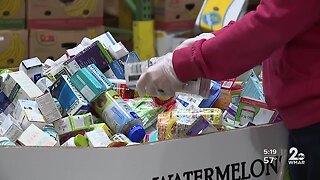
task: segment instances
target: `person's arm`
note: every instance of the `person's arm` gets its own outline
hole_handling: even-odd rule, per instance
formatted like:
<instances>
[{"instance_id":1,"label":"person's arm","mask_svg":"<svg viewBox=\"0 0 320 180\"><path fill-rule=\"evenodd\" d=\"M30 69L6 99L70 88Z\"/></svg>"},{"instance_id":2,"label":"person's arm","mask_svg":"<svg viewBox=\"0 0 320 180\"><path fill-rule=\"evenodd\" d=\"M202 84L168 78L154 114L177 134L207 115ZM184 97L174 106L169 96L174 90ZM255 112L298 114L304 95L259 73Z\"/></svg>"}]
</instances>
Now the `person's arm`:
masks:
<instances>
[{"instance_id":1,"label":"person's arm","mask_svg":"<svg viewBox=\"0 0 320 180\"><path fill-rule=\"evenodd\" d=\"M230 21L228 24L219 30L212 32L215 36L217 36L221 34L227 29L232 26L235 22L236 21Z\"/></svg>"},{"instance_id":2,"label":"person's arm","mask_svg":"<svg viewBox=\"0 0 320 180\"><path fill-rule=\"evenodd\" d=\"M191 46L174 51L173 58L173 66L176 74L179 79L184 82L203 77L215 80L221 80L235 77L258 64L270 56L274 51L290 41L294 37L312 27L320 19L320 0L262 0L256 11L250 12L241 19L228 28L224 29L222 33L219 34L214 38L207 40L200 40L196 42Z\"/></svg>"}]
</instances>

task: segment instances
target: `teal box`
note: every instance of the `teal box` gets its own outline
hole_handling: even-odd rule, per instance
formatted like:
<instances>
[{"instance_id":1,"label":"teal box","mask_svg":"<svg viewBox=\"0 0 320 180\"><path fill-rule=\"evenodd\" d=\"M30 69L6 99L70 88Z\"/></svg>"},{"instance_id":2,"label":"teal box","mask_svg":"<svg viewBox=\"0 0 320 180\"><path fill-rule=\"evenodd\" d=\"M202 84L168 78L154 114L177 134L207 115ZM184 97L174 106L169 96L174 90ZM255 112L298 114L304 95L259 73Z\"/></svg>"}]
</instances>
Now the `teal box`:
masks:
<instances>
[{"instance_id":1,"label":"teal box","mask_svg":"<svg viewBox=\"0 0 320 180\"><path fill-rule=\"evenodd\" d=\"M73 86L90 102L91 102L95 99L101 94L107 90L105 85L100 81L86 68L81 68L83 69L78 70L71 78L70 80Z\"/></svg>"},{"instance_id":2,"label":"teal box","mask_svg":"<svg viewBox=\"0 0 320 180\"><path fill-rule=\"evenodd\" d=\"M103 84L105 85L107 90L111 89L114 86L108 79L98 68L95 64L92 64L85 68L93 75L93 76Z\"/></svg>"}]
</instances>

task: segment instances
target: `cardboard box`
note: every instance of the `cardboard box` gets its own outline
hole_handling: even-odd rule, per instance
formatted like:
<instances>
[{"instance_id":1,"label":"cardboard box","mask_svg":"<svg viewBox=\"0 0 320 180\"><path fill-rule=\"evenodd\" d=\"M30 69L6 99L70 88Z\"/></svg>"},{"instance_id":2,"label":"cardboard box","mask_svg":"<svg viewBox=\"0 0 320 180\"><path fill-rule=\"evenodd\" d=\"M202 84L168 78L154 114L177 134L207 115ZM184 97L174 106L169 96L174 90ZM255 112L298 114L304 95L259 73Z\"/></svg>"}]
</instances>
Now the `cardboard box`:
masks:
<instances>
[{"instance_id":1,"label":"cardboard box","mask_svg":"<svg viewBox=\"0 0 320 180\"><path fill-rule=\"evenodd\" d=\"M26 16L26 2L25 0L2 0L4 1L0 1L0 25L0 29L23 29L25 28Z\"/></svg>"},{"instance_id":2,"label":"cardboard box","mask_svg":"<svg viewBox=\"0 0 320 180\"><path fill-rule=\"evenodd\" d=\"M268 108L268 105L263 101L246 97L242 97L241 96L239 105L237 110L236 121L238 121L241 125L245 125L246 123L250 122L256 125L259 125L266 124L270 122L274 119L277 114L273 109Z\"/></svg>"},{"instance_id":3,"label":"cardboard box","mask_svg":"<svg viewBox=\"0 0 320 180\"><path fill-rule=\"evenodd\" d=\"M14 107L11 103L11 102L8 97L4 94L4 92L0 90L0 113L9 114L13 111Z\"/></svg>"},{"instance_id":4,"label":"cardboard box","mask_svg":"<svg viewBox=\"0 0 320 180\"><path fill-rule=\"evenodd\" d=\"M119 14L119 2L120 4L119 0L108 0L104 2L104 14L106 14L114 16L118 16Z\"/></svg>"},{"instance_id":5,"label":"cardboard box","mask_svg":"<svg viewBox=\"0 0 320 180\"><path fill-rule=\"evenodd\" d=\"M58 120L62 118L62 116L55 102L50 93L46 93L36 98L36 101L39 107L39 109L43 116L46 122L47 123L51 123Z\"/></svg>"},{"instance_id":6,"label":"cardboard box","mask_svg":"<svg viewBox=\"0 0 320 180\"><path fill-rule=\"evenodd\" d=\"M192 29L194 25L196 19L203 3L203 0L164 0L160 1L154 1L153 8L154 12L154 16L156 23L156 29L167 30L175 30Z\"/></svg>"},{"instance_id":7,"label":"cardboard box","mask_svg":"<svg viewBox=\"0 0 320 180\"><path fill-rule=\"evenodd\" d=\"M82 68L75 74L70 78L70 80L73 86L90 102L91 102L95 99L101 94L105 91L107 90L106 86L101 82L92 74L90 72L87 68Z\"/></svg>"},{"instance_id":8,"label":"cardboard box","mask_svg":"<svg viewBox=\"0 0 320 180\"><path fill-rule=\"evenodd\" d=\"M82 130L86 130L90 128L93 123L92 114L90 113L87 114L74 116L69 116L62 119L54 122L53 124L55 129L59 135L61 135L76 131Z\"/></svg>"},{"instance_id":9,"label":"cardboard box","mask_svg":"<svg viewBox=\"0 0 320 180\"><path fill-rule=\"evenodd\" d=\"M9 74L4 83L3 89L2 89L4 93L9 99L12 103L14 105L16 105L18 100L21 99L26 99L32 100L39 96L43 94L42 92L33 82L25 73L21 71L20 71L10 73Z\"/></svg>"},{"instance_id":10,"label":"cardboard box","mask_svg":"<svg viewBox=\"0 0 320 180\"><path fill-rule=\"evenodd\" d=\"M48 134L44 132L36 126L32 124L22 133L22 135L17 139L18 143L24 146L53 146L57 145L57 141L52 137Z\"/></svg>"},{"instance_id":11,"label":"cardboard box","mask_svg":"<svg viewBox=\"0 0 320 180\"><path fill-rule=\"evenodd\" d=\"M32 124L36 126L41 129L46 125L44 118L38 108L38 105L36 101L26 100L18 100L18 102L16 106L16 108L13 113L14 119L15 117L20 124L23 130L25 130Z\"/></svg>"},{"instance_id":12,"label":"cardboard box","mask_svg":"<svg viewBox=\"0 0 320 180\"><path fill-rule=\"evenodd\" d=\"M66 0L62 1L50 0L28 0L27 24L29 29L76 29L85 28L103 25L103 0L78 0L74 1Z\"/></svg>"},{"instance_id":13,"label":"cardboard box","mask_svg":"<svg viewBox=\"0 0 320 180\"><path fill-rule=\"evenodd\" d=\"M62 75L52 86L51 88L51 92L53 97L57 98L57 99L63 108L66 113L70 116L75 115L85 114L90 108L90 103L81 95L79 91L77 91L75 87L72 86L70 82L68 77L64 75Z\"/></svg>"},{"instance_id":14,"label":"cardboard box","mask_svg":"<svg viewBox=\"0 0 320 180\"><path fill-rule=\"evenodd\" d=\"M105 71L109 70L108 61L112 59L111 58L109 54L104 48L100 42L97 41L92 44L76 55L69 59L65 62L63 64L67 70L69 74L70 75L74 75L81 68L87 67L91 64L95 64L102 72L107 72Z\"/></svg>"},{"instance_id":15,"label":"cardboard box","mask_svg":"<svg viewBox=\"0 0 320 180\"><path fill-rule=\"evenodd\" d=\"M42 180L44 176L46 180L69 179L67 180L90 179L104 179L123 180L127 179L140 180L171 180L175 179L186 180L207 180L212 179L216 180L237 179L248 179L271 180L282 179L284 172L284 167L287 161L287 142L288 134L286 129L282 123L258 127L252 127L224 132L211 134L189 138L179 139L156 143L118 148L75 148L71 149L61 148L41 148L37 147L19 148L0 148L0 178L7 180L16 180L23 179ZM275 149L276 153L274 162L268 164L264 164L264 158L268 159L270 155L264 155L264 150L270 151L271 149ZM77 173L52 173L52 169L47 167L49 161L50 167L55 167L55 172L75 172ZM36 169L38 173L30 173ZM82 169L90 170L84 172Z\"/></svg>"},{"instance_id":16,"label":"cardboard box","mask_svg":"<svg viewBox=\"0 0 320 180\"><path fill-rule=\"evenodd\" d=\"M75 48L81 41L85 37L92 38L104 33L104 27L95 27L97 28L78 30L31 30L30 33L29 46L30 44L30 57L37 57L44 62L48 58L55 60L65 54L67 49Z\"/></svg>"},{"instance_id":17,"label":"cardboard box","mask_svg":"<svg viewBox=\"0 0 320 180\"><path fill-rule=\"evenodd\" d=\"M26 30L0 30L0 68L18 67L21 61L27 58L28 58L28 31Z\"/></svg>"},{"instance_id":18,"label":"cardboard box","mask_svg":"<svg viewBox=\"0 0 320 180\"><path fill-rule=\"evenodd\" d=\"M25 60L22 61L19 67L19 71L21 71L25 72L30 79L36 83L42 76L43 71L43 67L41 61L36 57L34 58L33 58Z\"/></svg>"},{"instance_id":19,"label":"cardboard box","mask_svg":"<svg viewBox=\"0 0 320 180\"><path fill-rule=\"evenodd\" d=\"M12 142L15 142L18 138L23 132L22 128L20 126L16 121L10 114L3 119L2 120L0 124L0 137L5 137L9 138Z\"/></svg>"}]
</instances>

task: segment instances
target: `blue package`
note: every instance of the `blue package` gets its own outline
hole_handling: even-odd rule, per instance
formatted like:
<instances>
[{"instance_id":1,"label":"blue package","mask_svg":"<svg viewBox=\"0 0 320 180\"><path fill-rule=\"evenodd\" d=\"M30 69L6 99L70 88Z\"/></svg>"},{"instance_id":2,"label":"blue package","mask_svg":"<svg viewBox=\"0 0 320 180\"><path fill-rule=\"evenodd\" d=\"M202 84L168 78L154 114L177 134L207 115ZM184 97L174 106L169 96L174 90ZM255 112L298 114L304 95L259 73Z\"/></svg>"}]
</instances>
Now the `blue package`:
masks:
<instances>
[{"instance_id":1,"label":"blue package","mask_svg":"<svg viewBox=\"0 0 320 180\"><path fill-rule=\"evenodd\" d=\"M99 70L95 64L92 64L87 67L87 68L94 77L98 80L105 85L106 89L108 90L114 87L114 86L106 76Z\"/></svg>"},{"instance_id":2,"label":"blue package","mask_svg":"<svg viewBox=\"0 0 320 180\"><path fill-rule=\"evenodd\" d=\"M89 68L83 68L79 70L70 78L70 80L71 84L90 102L97 98L97 97L105 91L107 90L106 86L93 75L88 69Z\"/></svg>"},{"instance_id":3,"label":"blue package","mask_svg":"<svg viewBox=\"0 0 320 180\"><path fill-rule=\"evenodd\" d=\"M113 62L108 61L110 67L113 73L116 77L118 79L125 79L124 63L125 64L127 62L139 62L141 61L139 57L136 53L137 52L132 51L127 55L119 59L115 60L111 61Z\"/></svg>"},{"instance_id":4,"label":"blue package","mask_svg":"<svg viewBox=\"0 0 320 180\"><path fill-rule=\"evenodd\" d=\"M221 84L215 81L211 81L211 85L210 92L208 99L206 99L202 100L202 101L199 106L199 108L208 108L212 107L212 106L217 100L220 97L221 93Z\"/></svg>"},{"instance_id":5,"label":"blue package","mask_svg":"<svg viewBox=\"0 0 320 180\"><path fill-rule=\"evenodd\" d=\"M0 113L6 112L5 111L7 108L11 103L11 102L7 96L2 92L4 91L0 91Z\"/></svg>"},{"instance_id":6,"label":"blue package","mask_svg":"<svg viewBox=\"0 0 320 180\"><path fill-rule=\"evenodd\" d=\"M68 76L62 75L51 87L51 92L52 96L56 98L67 113L69 116L76 115L85 114L90 108L89 102L81 95L79 91L77 91L75 87L72 86L67 77Z\"/></svg>"},{"instance_id":7,"label":"blue package","mask_svg":"<svg viewBox=\"0 0 320 180\"><path fill-rule=\"evenodd\" d=\"M243 88L242 92L240 96L243 97L250 97L250 98L259 100L265 102L265 98L263 93L263 89L261 84L257 76L253 70L251 70L247 78L242 84Z\"/></svg>"},{"instance_id":8,"label":"blue package","mask_svg":"<svg viewBox=\"0 0 320 180\"><path fill-rule=\"evenodd\" d=\"M76 73L79 69L84 68L91 64L95 64L102 72L107 72L105 71L109 70L108 61L111 61L111 57L107 51L104 48L100 42L97 41L95 42L73 57L67 60L64 64L66 68L70 75L71 76Z\"/></svg>"}]
</instances>

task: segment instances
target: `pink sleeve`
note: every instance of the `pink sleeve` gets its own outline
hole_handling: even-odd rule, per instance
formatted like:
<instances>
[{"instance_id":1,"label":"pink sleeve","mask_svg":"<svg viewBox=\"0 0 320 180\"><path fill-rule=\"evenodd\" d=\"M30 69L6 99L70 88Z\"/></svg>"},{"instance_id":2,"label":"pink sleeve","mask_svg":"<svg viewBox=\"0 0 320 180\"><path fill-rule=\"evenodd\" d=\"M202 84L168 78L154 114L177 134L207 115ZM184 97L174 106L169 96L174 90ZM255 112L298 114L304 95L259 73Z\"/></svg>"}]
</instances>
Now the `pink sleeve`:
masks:
<instances>
[{"instance_id":1,"label":"pink sleeve","mask_svg":"<svg viewBox=\"0 0 320 180\"><path fill-rule=\"evenodd\" d=\"M200 40L195 42L192 46L174 51L173 58L173 65L177 75L180 80L185 82L200 77L204 77L215 80L221 80L235 77L265 60L277 49L283 46L300 33L301 33L312 27L320 19L320 0L263 0L256 10L245 15L244 17L215 37L208 40Z\"/></svg>"},{"instance_id":2,"label":"pink sleeve","mask_svg":"<svg viewBox=\"0 0 320 180\"><path fill-rule=\"evenodd\" d=\"M221 34L227 29L232 26L235 22L236 21L231 21L227 24L229 25L227 25L221 29L213 32L214 35L217 36Z\"/></svg>"}]
</instances>

